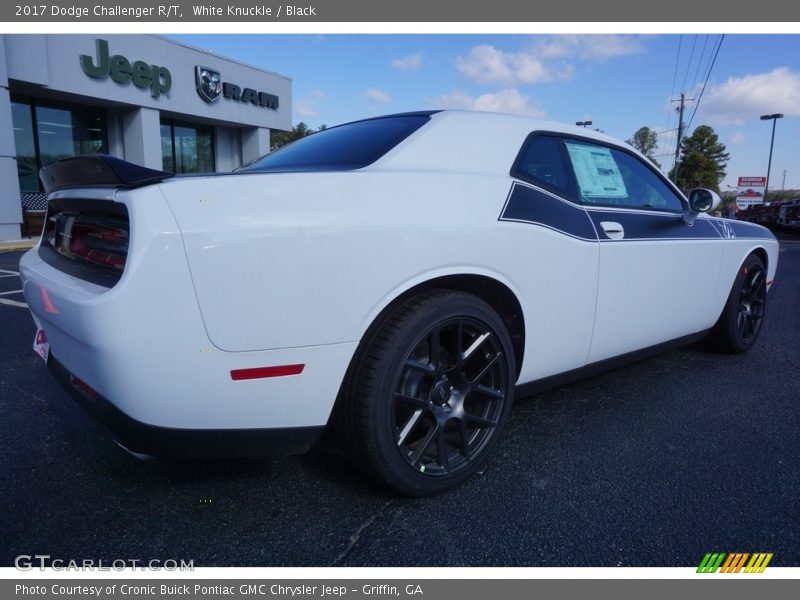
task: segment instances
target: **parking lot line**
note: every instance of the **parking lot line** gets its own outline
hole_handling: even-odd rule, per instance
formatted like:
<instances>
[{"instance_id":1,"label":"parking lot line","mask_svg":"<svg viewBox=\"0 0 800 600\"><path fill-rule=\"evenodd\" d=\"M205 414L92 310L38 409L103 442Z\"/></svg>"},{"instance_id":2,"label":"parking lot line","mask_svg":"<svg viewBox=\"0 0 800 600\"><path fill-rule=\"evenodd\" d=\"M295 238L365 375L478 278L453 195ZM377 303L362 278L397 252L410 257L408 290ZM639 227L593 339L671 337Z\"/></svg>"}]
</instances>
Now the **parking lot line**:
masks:
<instances>
[{"instance_id":1,"label":"parking lot line","mask_svg":"<svg viewBox=\"0 0 800 600\"><path fill-rule=\"evenodd\" d=\"M20 301L3 298L1 296L6 296L14 294L21 294L24 292L20 289L21 290L15 290L0 292L0 304L4 305L15 306L19 307L28 308L27 303Z\"/></svg>"},{"instance_id":2,"label":"parking lot line","mask_svg":"<svg viewBox=\"0 0 800 600\"><path fill-rule=\"evenodd\" d=\"M15 306L24 308L28 308L28 304L24 302L17 301L3 298L0 298L0 305L4 305Z\"/></svg>"}]
</instances>

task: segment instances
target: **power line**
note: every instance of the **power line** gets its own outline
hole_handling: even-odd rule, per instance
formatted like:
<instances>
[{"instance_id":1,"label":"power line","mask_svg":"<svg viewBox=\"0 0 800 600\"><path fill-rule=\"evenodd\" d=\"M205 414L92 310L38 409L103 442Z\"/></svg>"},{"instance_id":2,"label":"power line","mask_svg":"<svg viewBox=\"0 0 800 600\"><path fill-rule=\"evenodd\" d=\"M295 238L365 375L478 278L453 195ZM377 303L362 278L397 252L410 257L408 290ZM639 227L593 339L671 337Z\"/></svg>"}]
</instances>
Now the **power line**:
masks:
<instances>
[{"instance_id":1,"label":"power line","mask_svg":"<svg viewBox=\"0 0 800 600\"><path fill-rule=\"evenodd\" d=\"M697 63L697 65L693 79L692 88L691 86L690 91L694 91L697 84L699 80L698 78L705 53L709 37L710 37L708 33L705 36L703 45L701 53Z\"/></svg>"},{"instance_id":2,"label":"power line","mask_svg":"<svg viewBox=\"0 0 800 600\"><path fill-rule=\"evenodd\" d=\"M675 88L679 66L682 46L682 39L683 35L680 33L675 60L675 64L671 89L669 97L670 99L674 97ZM667 110L667 117L665 125L665 131L669 131L670 124L672 119L672 110Z\"/></svg>"},{"instance_id":3,"label":"power line","mask_svg":"<svg viewBox=\"0 0 800 600\"><path fill-rule=\"evenodd\" d=\"M679 37L679 42L676 56L675 67L673 77L672 85L670 95L670 99L674 94L676 81L678 69L681 50L682 42L682 33Z\"/></svg>"},{"instance_id":4,"label":"power line","mask_svg":"<svg viewBox=\"0 0 800 600\"><path fill-rule=\"evenodd\" d=\"M696 44L697 40L697 35L695 35L693 39L692 47L689 59L686 66L686 71L681 89L684 91L686 90L686 84L688 79L688 75L690 70Z\"/></svg>"},{"instance_id":5,"label":"power line","mask_svg":"<svg viewBox=\"0 0 800 600\"><path fill-rule=\"evenodd\" d=\"M687 125L687 129L690 127L696 114L705 90L709 79L726 34L722 34L717 45L717 47L705 77L705 79L699 95L695 104L694 109Z\"/></svg>"}]
</instances>

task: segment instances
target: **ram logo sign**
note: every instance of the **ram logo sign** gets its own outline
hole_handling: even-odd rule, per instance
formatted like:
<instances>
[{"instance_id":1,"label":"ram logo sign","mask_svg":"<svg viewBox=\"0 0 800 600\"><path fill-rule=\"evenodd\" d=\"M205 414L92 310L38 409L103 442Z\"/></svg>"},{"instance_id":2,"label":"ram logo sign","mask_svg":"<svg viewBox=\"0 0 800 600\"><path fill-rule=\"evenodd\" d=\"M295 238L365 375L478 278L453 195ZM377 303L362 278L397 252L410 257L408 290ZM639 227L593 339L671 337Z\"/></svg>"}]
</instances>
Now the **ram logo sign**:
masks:
<instances>
[{"instance_id":1,"label":"ram logo sign","mask_svg":"<svg viewBox=\"0 0 800 600\"><path fill-rule=\"evenodd\" d=\"M220 97L222 89L221 77L219 72L209 68L197 65L195 69L196 88L199 95L205 102L210 103L214 102Z\"/></svg>"},{"instance_id":2,"label":"ram logo sign","mask_svg":"<svg viewBox=\"0 0 800 600\"><path fill-rule=\"evenodd\" d=\"M243 87L227 81L222 81L220 72L197 64L195 68L195 77L197 93L207 103L213 103L221 96L229 100L250 104L263 108L275 110L279 109L279 96L247 87Z\"/></svg>"}]
</instances>

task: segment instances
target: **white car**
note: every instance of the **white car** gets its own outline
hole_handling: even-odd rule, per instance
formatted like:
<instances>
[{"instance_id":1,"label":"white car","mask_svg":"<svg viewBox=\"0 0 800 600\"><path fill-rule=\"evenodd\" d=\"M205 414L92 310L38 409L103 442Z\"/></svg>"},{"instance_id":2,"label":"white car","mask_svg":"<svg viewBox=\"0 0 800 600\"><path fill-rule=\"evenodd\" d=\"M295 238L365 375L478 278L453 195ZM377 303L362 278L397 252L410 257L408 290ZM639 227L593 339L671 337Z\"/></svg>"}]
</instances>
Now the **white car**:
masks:
<instances>
[{"instance_id":1,"label":"white car","mask_svg":"<svg viewBox=\"0 0 800 600\"><path fill-rule=\"evenodd\" d=\"M306 451L330 423L357 464L404 494L423 495L440 492L480 469L495 449L516 392L538 389L711 333L722 350L744 353L756 342L778 259L778 243L769 231L757 225L708 217L720 199L709 190L694 190L684 197L650 162L623 142L582 129L518 116L455 111L396 114L342 125L303 139L228 174L175 177L108 157L70 158L41 170L50 203L42 241L20 261L25 296L39 329L35 346L56 378L133 453L159 456L244 455Z\"/></svg>"}]
</instances>

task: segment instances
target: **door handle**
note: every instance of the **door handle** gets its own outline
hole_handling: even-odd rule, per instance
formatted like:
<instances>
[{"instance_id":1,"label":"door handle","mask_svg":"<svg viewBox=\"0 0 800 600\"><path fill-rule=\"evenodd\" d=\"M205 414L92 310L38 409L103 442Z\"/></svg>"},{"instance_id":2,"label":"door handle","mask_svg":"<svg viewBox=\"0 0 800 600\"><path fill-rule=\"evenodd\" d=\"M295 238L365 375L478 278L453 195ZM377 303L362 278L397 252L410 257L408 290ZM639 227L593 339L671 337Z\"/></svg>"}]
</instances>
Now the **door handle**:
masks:
<instances>
[{"instance_id":1,"label":"door handle","mask_svg":"<svg viewBox=\"0 0 800 600\"><path fill-rule=\"evenodd\" d=\"M604 221L600 223L600 224L604 232L608 238L615 240L624 239L624 229L621 224L617 222Z\"/></svg>"}]
</instances>

